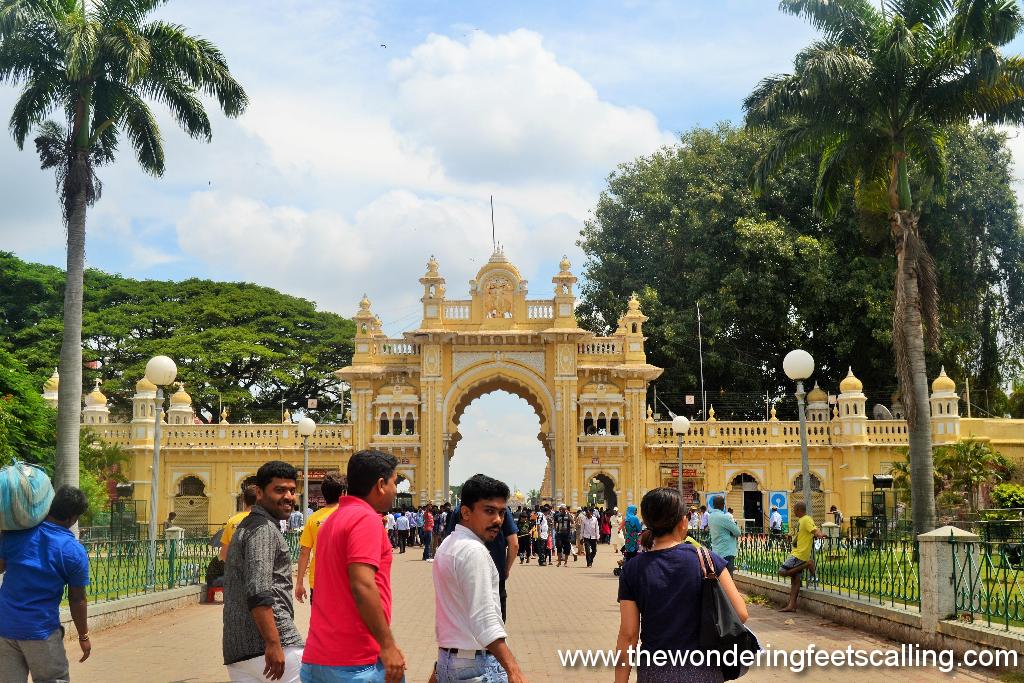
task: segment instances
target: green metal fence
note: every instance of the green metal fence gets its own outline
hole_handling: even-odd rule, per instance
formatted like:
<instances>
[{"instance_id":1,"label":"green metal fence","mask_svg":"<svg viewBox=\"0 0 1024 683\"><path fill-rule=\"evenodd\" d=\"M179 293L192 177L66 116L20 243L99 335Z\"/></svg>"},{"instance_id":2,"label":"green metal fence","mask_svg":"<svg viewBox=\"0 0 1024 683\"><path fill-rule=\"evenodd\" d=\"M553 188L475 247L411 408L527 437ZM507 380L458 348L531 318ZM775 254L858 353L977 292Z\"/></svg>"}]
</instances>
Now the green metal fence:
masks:
<instances>
[{"instance_id":1,"label":"green metal fence","mask_svg":"<svg viewBox=\"0 0 1024 683\"><path fill-rule=\"evenodd\" d=\"M956 611L958 617L974 620L980 618L990 627L994 622L1007 630L1012 626L1024 626L1024 544L1011 542L958 541L951 535L953 559L953 582L956 599Z\"/></svg>"},{"instance_id":2,"label":"green metal fence","mask_svg":"<svg viewBox=\"0 0 1024 683\"><path fill-rule=\"evenodd\" d=\"M210 537L187 537L180 540L157 539L153 582L149 576L149 542L145 540L99 541L83 543L89 558L90 571L89 602L102 602L175 588L206 583L207 569L213 559L218 557L219 548L212 546ZM292 562L296 562L299 554L299 532L287 532L285 536Z\"/></svg>"},{"instance_id":3,"label":"green metal fence","mask_svg":"<svg viewBox=\"0 0 1024 683\"><path fill-rule=\"evenodd\" d=\"M825 539L816 542L814 558L816 566L815 573L804 571L805 586L831 593L855 597L893 606L920 607L920 583L915 541L906 539L875 539L868 541L845 537ZM792 551L789 537L781 535L747 534L739 539L736 566L739 570L777 579L779 568Z\"/></svg>"}]
</instances>

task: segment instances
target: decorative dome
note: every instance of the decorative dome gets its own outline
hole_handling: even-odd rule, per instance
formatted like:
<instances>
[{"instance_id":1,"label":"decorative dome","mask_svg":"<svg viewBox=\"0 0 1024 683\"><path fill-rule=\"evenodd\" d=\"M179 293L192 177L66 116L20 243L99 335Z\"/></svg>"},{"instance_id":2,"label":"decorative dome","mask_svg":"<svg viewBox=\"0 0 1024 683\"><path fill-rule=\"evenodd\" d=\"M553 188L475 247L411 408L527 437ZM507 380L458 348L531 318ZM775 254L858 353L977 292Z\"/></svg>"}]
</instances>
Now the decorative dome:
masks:
<instances>
[{"instance_id":1,"label":"decorative dome","mask_svg":"<svg viewBox=\"0 0 1024 683\"><path fill-rule=\"evenodd\" d=\"M854 374L850 366L846 379L845 377L840 384L840 391L845 394L861 392L863 389L863 384Z\"/></svg>"},{"instance_id":2,"label":"decorative dome","mask_svg":"<svg viewBox=\"0 0 1024 683\"><path fill-rule=\"evenodd\" d=\"M369 311L372 304L365 293L359 303L359 307L361 311Z\"/></svg>"},{"instance_id":3,"label":"decorative dome","mask_svg":"<svg viewBox=\"0 0 1024 683\"><path fill-rule=\"evenodd\" d=\"M640 303L638 298L635 292L631 294L631 296L628 302L628 313L635 313L640 311Z\"/></svg>"},{"instance_id":4,"label":"decorative dome","mask_svg":"<svg viewBox=\"0 0 1024 683\"><path fill-rule=\"evenodd\" d=\"M52 374L49 379L45 382L43 388L45 392L57 392L59 385L59 374L57 369L55 368Z\"/></svg>"},{"instance_id":5,"label":"decorative dome","mask_svg":"<svg viewBox=\"0 0 1024 683\"><path fill-rule=\"evenodd\" d=\"M943 366L939 375L932 383L932 393L945 392L956 392L956 384L946 373Z\"/></svg>"},{"instance_id":6,"label":"decorative dome","mask_svg":"<svg viewBox=\"0 0 1024 683\"><path fill-rule=\"evenodd\" d=\"M427 276L434 276L438 275L438 270L439 266L438 262L432 254L427 263Z\"/></svg>"},{"instance_id":7,"label":"decorative dome","mask_svg":"<svg viewBox=\"0 0 1024 683\"><path fill-rule=\"evenodd\" d=\"M95 386L92 392L85 397L86 405L105 406L107 402L107 397L101 392L99 387L102 382L100 379L95 379Z\"/></svg>"},{"instance_id":8,"label":"decorative dome","mask_svg":"<svg viewBox=\"0 0 1024 683\"><path fill-rule=\"evenodd\" d=\"M828 403L828 396L826 392L820 388L817 382L816 382L813 389L808 393L807 398L808 403Z\"/></svg>"},{"instance_id":9,"label":"decorative dome","mask_svg":"<svg viewBox=\"0 0 1024 683\"><path fill-rule=\"evenodd\" d=\"M508 263L510 262L504 252L502 245L498 244L494 252L489 259L489 263Z\"/></svg>"},{"instance_id":10,"label":"decorative dome","mask_svg":"<svg viewBox=\"0 0 1024 683\"><path fill-rule=\"evenodd\" d=\"M563 255L559 265L561 272L569 272L570 268L571 268L571 264L567 256Z\"/></svg>"},{"instance_id":11,"label":"decorative dome","mask_svg":"<svg viewBox=\"0 0 1024 683\"><path fill-rule=\"evenodd\" d=\"M136 393L149 392L155 392L157 389L156 385L151 382L144 376L136 383Z\"/></svg>"},{"instance_id":12,"label":"decorative dome","mask_svg":"<svg viewBox=\"0 0 1024 683\"><path fill-rule=\"evenodd\" d=\"M178 389L176 393L172 395L170 401L172 405L191 405L192 401L191 397L184 389L184 384L179 382L178 385Z\"/></svg>"}]
</instances>

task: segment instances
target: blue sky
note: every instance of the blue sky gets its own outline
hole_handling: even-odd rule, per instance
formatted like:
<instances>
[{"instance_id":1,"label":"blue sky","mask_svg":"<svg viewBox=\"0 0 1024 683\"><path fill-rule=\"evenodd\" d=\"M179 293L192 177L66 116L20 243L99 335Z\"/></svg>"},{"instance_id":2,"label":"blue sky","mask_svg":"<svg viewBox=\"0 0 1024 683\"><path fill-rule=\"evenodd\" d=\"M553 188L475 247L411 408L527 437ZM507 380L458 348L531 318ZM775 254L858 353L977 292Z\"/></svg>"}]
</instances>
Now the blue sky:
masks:
<instances>
[{"instance_id":1,"label":"blue sky","mask_svg":"<svg viewBox=\"0 0 1024 683\"><path fill-rule=\"evenodd\" d=\"M494 194L499 238L526 277L544 289L564 253L580 271L581 254L575 242L608 174L618 164L653 151L690 127L740 119L742 99L762 76L789 70L793 55L814 36L806 23L778 12L770 0L678 0L674 2L399 2L311 0L172 0L158 13L217 43L252 99L252 107L236 121L213 115L213 144L189 141L160 109L168 171L159 181L142 174L124 145L120 161L101 171L105 195L89 216L87 251L88 265L137 278L206 278L253 281L314 300L323 308L351 316L365 290L390 333L398 334L418 323L418 279L430 254L436 254L452 298L465 297L468 281L490 253L489 195ZM453 462L452 480L484 470L527 488L538 485L543 464L534 414L519 398L493 395L473 403L462 422L464 438ZM4 210L0 218L0 247L32 261L63 265L63 234L51 175L41 172L32 151L19 152L10 138L0 139L0 177ZM0 111L9 112L17 91L0 86Z\"/></svg>"}]
</instances>

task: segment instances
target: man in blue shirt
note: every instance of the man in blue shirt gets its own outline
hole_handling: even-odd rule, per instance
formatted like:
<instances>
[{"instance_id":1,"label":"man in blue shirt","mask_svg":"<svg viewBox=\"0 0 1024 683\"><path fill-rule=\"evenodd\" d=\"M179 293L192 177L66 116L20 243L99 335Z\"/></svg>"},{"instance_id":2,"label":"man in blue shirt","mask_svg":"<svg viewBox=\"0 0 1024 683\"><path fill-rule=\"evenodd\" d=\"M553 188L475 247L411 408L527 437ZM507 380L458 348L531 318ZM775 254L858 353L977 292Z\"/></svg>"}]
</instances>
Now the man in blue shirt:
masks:
<instances>
[{"instance_id":1,"label":"man in blue shirt","mask_svg":"<svg viewBox=\"0 0 1024 683\"><path fill-rule=\"evenodd\" d=\"M88 557L83 546L70 531L88 507L86 496L77 488L62 486L56 493L45 521L32 529L4 532L0 537L0 573L5 574L0 589L0 678L3 682L27 681L30 673L34 681L69 681L69 666L63 643L64 630L60 623L59 606L67 585L70 611L77 630L83 655L79 661L85 661L92 651L88 633L86 587L89 583Z\"/></svg>"},{"instance_id":2,"label":"man in blue shirt","mask_svg":"<svg viewBox=\"0 0 1024 683\"><path fill-rule=\"evenodd\" d=\"M710 532L711 549L726 561L726 566L731 575L734 571L734 561L737 554L737 540L741 533L737 524L725 511L725 500L723 496L712 496L712 510L707 515L707 525Z\"/></svg>"}]
</instances>

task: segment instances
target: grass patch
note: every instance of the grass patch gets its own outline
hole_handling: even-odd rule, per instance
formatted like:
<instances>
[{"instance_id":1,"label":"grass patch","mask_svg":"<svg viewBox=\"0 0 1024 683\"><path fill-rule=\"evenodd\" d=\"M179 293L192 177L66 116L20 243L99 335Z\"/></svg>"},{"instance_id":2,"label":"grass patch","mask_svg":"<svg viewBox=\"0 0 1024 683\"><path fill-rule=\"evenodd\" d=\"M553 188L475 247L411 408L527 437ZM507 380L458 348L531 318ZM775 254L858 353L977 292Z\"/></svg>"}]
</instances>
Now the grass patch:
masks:
<instances>
[{"instance_id":1,"label":"grass patch","mask_svg":"<svg viewBox=\"0 0 1024 683\"><path fill-rule=\"evenodd\" d=\"M773 605L772 601L767 596L756 593L747 593L744 597L745 602L748 604L763 606L767 607Z\"/></svg>"}]
</instances>

